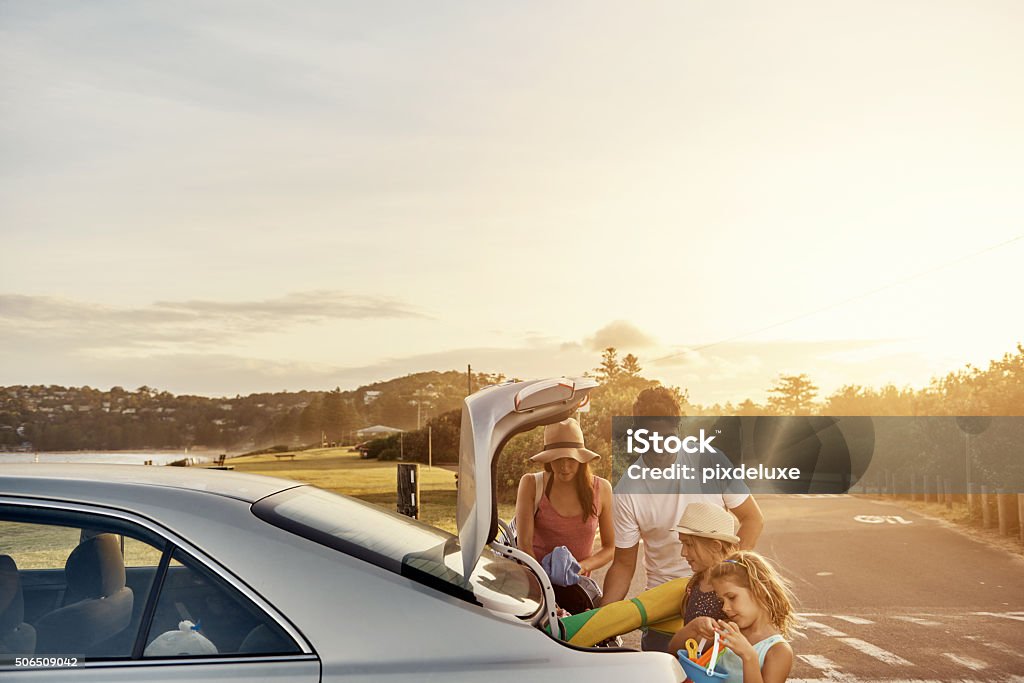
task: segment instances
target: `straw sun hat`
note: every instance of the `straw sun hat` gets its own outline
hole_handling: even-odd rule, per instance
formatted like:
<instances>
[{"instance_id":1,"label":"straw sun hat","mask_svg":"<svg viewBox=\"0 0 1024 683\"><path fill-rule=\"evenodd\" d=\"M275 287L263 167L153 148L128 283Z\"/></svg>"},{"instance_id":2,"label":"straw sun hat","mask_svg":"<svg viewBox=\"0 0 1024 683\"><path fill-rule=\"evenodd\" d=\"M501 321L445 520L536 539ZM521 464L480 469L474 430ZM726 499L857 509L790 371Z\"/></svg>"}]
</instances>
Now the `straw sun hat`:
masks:
<instances>
[{"instance_id":1,"label":"straw sun hat","mask_svg":"<svg viewBox=\"0 0 1024 683\"><path fill-rule=\"evenodd\" d=\"M547 425L544 430L544 450L530 457L531 462L546 463L562 458L571 457L581 463L587 463L593 460L601 458L600 454L589 450L584 447L584 440L582 431L575 419L570 418L560 422Z\"/></svg>"},{"instance_id":2,"label":"straw sun hat","mask_svg":"<svg viewBox=\"0 0 1024 683\"><path fill-rule=\"evenodd\" d=\"M738 519L730 512L721 506L705 503L690 503L685 509L683 514L678 523L672 530L684 534L714 539L737 544L740 540L737 534L738 528Z\"/></svg>"}]
</instances>

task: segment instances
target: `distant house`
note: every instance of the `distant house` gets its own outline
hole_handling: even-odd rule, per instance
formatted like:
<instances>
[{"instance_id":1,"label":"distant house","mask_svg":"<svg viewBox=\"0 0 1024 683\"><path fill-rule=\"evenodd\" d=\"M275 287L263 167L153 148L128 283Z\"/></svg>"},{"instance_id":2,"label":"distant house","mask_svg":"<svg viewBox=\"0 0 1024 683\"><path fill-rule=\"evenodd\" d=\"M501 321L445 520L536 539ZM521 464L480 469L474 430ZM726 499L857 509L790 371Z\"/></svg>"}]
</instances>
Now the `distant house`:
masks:
<instances>
[{"instance_id":1,"label":"distant house","mask_svg":"<svg viewBox=\"0 0 1024 683\"><path fill-rule=\"evenodd\" d=\"M404 430L392 427L381 425L374 425L356 431L357 437L363 439L375 438L403 432Z\"/></svg>"},{"instance_id":2,"label":"distant house","mask_svg":"<svg viewBox=\"0 0 1024 683\"><path fill-rule=\"evenodd\" d=\"M369 404L376 400L382 395L381 391L374 390L370 390L365 392L363 398L364 404L368 405Z\"/></svg>"}]
</instances>

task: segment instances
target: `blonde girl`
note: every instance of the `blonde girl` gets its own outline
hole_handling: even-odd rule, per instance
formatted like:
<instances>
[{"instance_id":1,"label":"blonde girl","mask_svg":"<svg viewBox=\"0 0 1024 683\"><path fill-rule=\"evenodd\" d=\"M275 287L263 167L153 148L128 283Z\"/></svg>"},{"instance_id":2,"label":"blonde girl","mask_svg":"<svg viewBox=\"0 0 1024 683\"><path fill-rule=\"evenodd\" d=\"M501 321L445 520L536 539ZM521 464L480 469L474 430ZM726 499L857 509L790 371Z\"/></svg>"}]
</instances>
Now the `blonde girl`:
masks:
<instances>
[{"instance_id":1,"label":"blonde girl","mask_svg":"<svg viewBox=\"0 0 1024 683\"><path fill-rule=\"evenodd\" d=\"M723 602L716 596L708 571L738 549L739 538L737 534L738 520L727 510L720 506L707 503L692 503L687 505L679 522L672 530L677 532L682 546L681 553L694 572L688 583L682 599L680 611L684 621L683 627L675 633L668 645L668 652L673 653L684 648L688 639L712 641L718 619L724 619Z\"/></svg>"},{"instance_id":2,"label":"blonde girl","mask_svg":"<svg viewBox=\"0 0 1024 683\"><path fill-rule=\"evenodd\" d=\"M786 640L792 633L795 623L793 600L787 583L764 557L752 551L741 551L734 554L710 570L710 579L716 593L722 601L726 619L718 621L716 629L726 650L720 658L718 668L728 674L728 683L782 683L787 679L793 664L793 650Z\"/></svg>"}]
</instances>

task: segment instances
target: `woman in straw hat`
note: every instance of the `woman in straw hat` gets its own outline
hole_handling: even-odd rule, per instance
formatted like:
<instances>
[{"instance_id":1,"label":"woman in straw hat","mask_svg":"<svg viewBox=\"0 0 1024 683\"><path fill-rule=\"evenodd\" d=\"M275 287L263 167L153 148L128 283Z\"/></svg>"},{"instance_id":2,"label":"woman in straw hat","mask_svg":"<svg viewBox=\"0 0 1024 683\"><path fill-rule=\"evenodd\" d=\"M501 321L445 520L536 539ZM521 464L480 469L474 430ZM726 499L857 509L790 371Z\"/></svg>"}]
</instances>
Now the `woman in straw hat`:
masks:
<instances>
[{"instance_id":1,"label":"woman in straw hat","mask_svg":"<svg viewBox=\"0 0 1024 683\"><path fill-rule=\"evenodd\" d=\"M576 421L572 418L546 426L544 432L544 449L529 459L544 466L543 472L524 475L519 483L515 517L518 547L540 561L556 547L565 545L581 565L580 573L585 575L610 562L614 553L614 535L612 489L608 481L591 473L589 463L602 456L585 448L582 430ZM600 529L601 546L597 553L593 551L595 532Z\"/></svg>"},{"instance_id":2,"label":"woman in straw hat","mask_svg":"<svg viewBox=\"0 0 1024 683\"><path fill-rule=\"evenodd\" d=\"M682 548L681 552L694 572L685 589L680 611L685 624L672 638L667 648L670 653L684 648L687 639L712 641L717 620L725 618L722 600L716 595L708 571L718 565L739 548L738 519L724 507L707 503L691 503L686 507L680 521L671 530L678 533Z\"/></svg>"}]
</instances>

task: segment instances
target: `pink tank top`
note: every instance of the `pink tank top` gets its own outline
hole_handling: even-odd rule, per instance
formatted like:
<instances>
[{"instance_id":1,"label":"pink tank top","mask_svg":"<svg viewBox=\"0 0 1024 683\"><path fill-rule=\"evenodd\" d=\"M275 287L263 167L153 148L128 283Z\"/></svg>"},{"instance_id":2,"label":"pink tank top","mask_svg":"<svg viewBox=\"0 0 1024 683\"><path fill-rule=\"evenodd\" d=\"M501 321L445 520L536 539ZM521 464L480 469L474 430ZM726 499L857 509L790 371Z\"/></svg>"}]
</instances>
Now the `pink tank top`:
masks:
<instances>
[{"instance_id":1,"label":"pink tank top","mask_svg":"<svg viewBox=\"0 0 1024 683\"><path fill-rule=\"evenodd\" d=\"M534 519L533 549L535 556L539 562L556 547L562 545L566 546L577 560L583 560L592 555L595 536L599 521L598 515L592 515L583 523L581 515L563 516L554 509L545 492L541 500ZM593 476L593 484L595 504L600 514L599 477Z\"/></svg>"}]
</instances>

